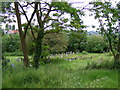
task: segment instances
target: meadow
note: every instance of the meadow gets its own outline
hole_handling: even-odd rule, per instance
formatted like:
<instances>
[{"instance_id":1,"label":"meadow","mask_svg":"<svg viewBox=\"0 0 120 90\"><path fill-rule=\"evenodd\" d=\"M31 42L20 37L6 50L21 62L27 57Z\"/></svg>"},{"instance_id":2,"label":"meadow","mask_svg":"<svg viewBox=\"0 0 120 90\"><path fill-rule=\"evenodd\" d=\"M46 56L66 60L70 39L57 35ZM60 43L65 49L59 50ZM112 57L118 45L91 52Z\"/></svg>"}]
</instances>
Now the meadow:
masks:
<instances>
[{"instance_id":1,"label":"meadow","mask_svg":"<svg viewBox=\"0 0 120 90\"><path fill-rule=\"evenodd\" d=\"M118 71L114 69L109 69L103 68L99 69L93 68L86 69L87 65L91 63L97 62L98 64L105 61L109 61L112 62L113 58L113 57L108 55L108 54L95 53L91 53L85 54L80 53L76 54L70 54L67 56L62 57L64 58L52 58L49 62L45 64L41 64L39 69L29 68L27 68L23 66L23 62L17 62L16 59L17 58L22 56L7 56L11 61L9 62L9 66L8 68L3 68L3 74L2 87L5 88L118 88ZM77 57L79 56L82 56L82 58L78 58L75 60L66 60L64 59ZM10 65L13 64L14 62L14 67L11 67ZM87 57L93 57L91 58L85 58ZM108 64L107 62L108 66L110 66L109 62ZM102 64L103 66L103 63Z\"/></svg>"}]
</instances>

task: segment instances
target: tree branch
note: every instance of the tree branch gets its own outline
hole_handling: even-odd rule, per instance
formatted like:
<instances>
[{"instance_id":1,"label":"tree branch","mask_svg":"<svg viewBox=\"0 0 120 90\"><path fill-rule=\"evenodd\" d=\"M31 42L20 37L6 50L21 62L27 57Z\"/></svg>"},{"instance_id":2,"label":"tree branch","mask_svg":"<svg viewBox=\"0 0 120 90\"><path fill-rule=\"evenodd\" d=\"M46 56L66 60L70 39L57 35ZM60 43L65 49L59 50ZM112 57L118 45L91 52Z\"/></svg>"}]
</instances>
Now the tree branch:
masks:
<instances>
[{"instance_id":1,"label":"tree branch","mask_svg":"<svg viewBox=\"0 0 120 90\"><path fill-rule=\"evenodd\" d=\"M43 24L41 16L40 16L38 8L37 9L36 14L38 23L41 28ZM42 13L42 12L41 11L41 13Z\"/></svg>"},{"instance_id":2,"label":"tree branch","mask_svg":"<svg viewBox=\"0 0 120 90\"><path fill-rule=\"evenodd\" d=\"M52 6L48 6L50 7L43 21L43 23L44 23L49 15L49 14L51 11Z\"/></svg>"},{"instance_id":3,"label":"tree branch","mask_svg":"<svg viewBox=\"0 0 120 90\"><path fill-rule=\"evenodd\" d=\"M35 40L35 37L32 29L33 29L31 25L29 24L30 22L28 19L28 18L25 11L24 10L20 3L18 3L22 10L24 15L25 15L26 18L28 23L27 25L30 25L32 35ZM26 26L25 31L27 31L28 27L29 26ZM33 14L33 16L34 16L34 15ZM31 17L32 19L32 16Z\"/></svg>"},{"instance_id":4,"label":"tree branch","mask_svg":"<svg viewBox=\"0 0 120 90\"><path fill-rule=\"evenodd\" d=\"M52 25L48 25L43 29L45 29L51 26Z\"/></svg>"},{"instance_id":5,"label":"tree branch","mask_svg":"<svg viewBox=\"0 0 120 90\"><path fill-rule=\"evenodd\" d=\"M99 18L100 25L102 29L105 33L109 39L108 38L110 48L113 55L115 58L115 53L113 49L111 40L108 33L104 30L104 28L100 19Z\"/></svg>"},{"instance_id":6,"label":"tree branch","mask_svg":"<svg viewBox=\"0 0 120 90\"><path fill-rule=\"evenodd\" d=\"M35 3L35 8L33 12L29 21L28 22L27 27L26 25L25 30L23 38L25 38L27 31L28 28L34 16L34 14L35 14L38 7L38 3L36 1ZM19 4L21 6L22 10L24 10L22 6ZM24 11L24 13L25 13L25 12ZM26 16L26 15L25 14L25 16Z\"/></svg>"},{"instance_id":7,"label":"tree branch","mask_svg":"<svg viewBox=\"0 0 120 90\"><path fill-rule=\"evenodd\" d=\"M39 3L39 9L41 9L37 11L40 11L40 20L42 23L42 12L41 7L41 3Z\"/></svg>"}]
</instances>

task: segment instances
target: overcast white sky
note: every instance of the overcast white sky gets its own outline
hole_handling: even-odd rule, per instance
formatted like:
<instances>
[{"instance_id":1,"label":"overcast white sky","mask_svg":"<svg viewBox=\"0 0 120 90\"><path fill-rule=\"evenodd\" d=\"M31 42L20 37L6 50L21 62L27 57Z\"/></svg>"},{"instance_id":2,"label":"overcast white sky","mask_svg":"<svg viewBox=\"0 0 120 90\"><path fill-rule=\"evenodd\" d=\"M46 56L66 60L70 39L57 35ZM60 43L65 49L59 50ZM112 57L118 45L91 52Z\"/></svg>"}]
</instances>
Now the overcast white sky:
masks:
<instances>
[{"instance_id":1,"label":"overcast white sky","mask_svg":"<svg viewBox=\"0 0 120 90\"><path fill-rule=\"evenodd\" d=\"M96 28L93 28L91 27L92 25L95 25L96 27L98 27L98 21L94 19L94 16L89 16L90 12L88 10L84 10L86 15L84 17L82 17L82 19L84 23L84 25L90 26L90 27L86 28L87 31L96 31ZM83 7L87 5L88 5L87 7L89 7L90 8L92 6L88 5L88 4L90 1L93 1L93 0L65 0L65 1L68 1L69 3L73 3L72 5L73 5L73 7L77 7L78 8L78 7ZM26 21L25 17L21 17L22 18L22 23L25 23ZM113 3L113 5L115 1L119 2L120 0L112 0ZM5 24L2 24L2 27L5 28ZM17 24L15 24L16 25L16 28L19 28L17 27ZM52 0L47 0L48 2ZM46 0L43 0L43 1L46 1ZM81 2L81 3L78 3L78 2ZM11 25L14 25L11 23ZM97 0L100 1L100 0ZM104 0L101 1L104 1ZM55 1L56 1L56 0ZM108 1L108 0L107 0ZM77 3L76 3L77 2Z\"/></svg>"}]
</instances>

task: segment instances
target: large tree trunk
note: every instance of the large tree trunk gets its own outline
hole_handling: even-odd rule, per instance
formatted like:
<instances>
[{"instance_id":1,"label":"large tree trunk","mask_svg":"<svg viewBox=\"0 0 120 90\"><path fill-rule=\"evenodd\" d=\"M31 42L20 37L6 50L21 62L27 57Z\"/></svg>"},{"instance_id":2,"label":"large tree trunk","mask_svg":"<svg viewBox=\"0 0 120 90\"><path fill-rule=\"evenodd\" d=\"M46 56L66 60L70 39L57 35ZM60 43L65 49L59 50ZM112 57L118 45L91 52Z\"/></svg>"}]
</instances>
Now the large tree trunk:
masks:
<instances>
[{"instance_id":1,"label":"large tree trunk","mask_svg":"<svg viewBox=\"0 0 120 90\"><path fill-rule=\"evenodd\" d=\"M34 62L34 66L37 70L39 67L40 59L42 59L41 52L42 54L42 42L44 35L44 30L42 28L38 33L37 37L35 41L35 49Z\"/></svg>"},{"instance_id":2,"label":"large tree trunk","mask_svg":"<svg viewBox=\"0 0 120 90\"><path fill-rule=\"evenodd\" d=\"M14 2L16 15L17 19L18 26L19 34L21 42L22 50L24 58L23 62L24 61L25 66L29 66L28 62L29 62L27 50L25 38L22 36L24 36L22 30L21 19L18 7L18 3L16 2Z\"/></svg>"},{"instance_id":3,"label":"large tree trunk","mask_svg":"<svg viewBox=\"0 0 120 90\"><path fill-rule=\"evenodd\" d=\"M24 60L24 64L27 68L29 66L29 62L27 49L26 43L25 39L21 39L22 50L24 58L23 62Z\"/></svg>"}]
</instances>

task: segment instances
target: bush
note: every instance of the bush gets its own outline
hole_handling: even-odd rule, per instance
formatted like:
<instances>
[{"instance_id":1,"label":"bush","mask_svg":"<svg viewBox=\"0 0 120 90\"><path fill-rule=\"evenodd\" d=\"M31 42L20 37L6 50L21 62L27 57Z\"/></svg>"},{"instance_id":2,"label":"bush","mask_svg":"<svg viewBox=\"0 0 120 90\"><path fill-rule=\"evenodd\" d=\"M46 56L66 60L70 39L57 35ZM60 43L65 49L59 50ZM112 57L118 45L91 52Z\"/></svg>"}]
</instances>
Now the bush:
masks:
<instances>
[{"instance_id":1,"label":"bush","mask_svg":"<svg viewBox=\"0 0 120 90\"><path fill-rule=\"evenodd\" d=\"M67 50L68 41L67 38L66 40L67 36L64 32L57 32L59 33L54 32L50 32L46 34L45 33L43 40L43 46L47 46L49 51L49 53L51 53L52 54L65 52L66 48Z\"/></svg>"},{"instance_id":2,"label":"bush","mask_svg":"<svg viewBox=\"0 0 120 90\"><path fill-rule=\"evenodd\" d=\"M8 66L8 62L7 58L3 55L2 56L2 68L7 67Z\"/></svg>"},{"instance_id":3,"label":"bush","mask_svg":"<svg viewBox=\"0 0 120 90\"><path fill-rule=\"evenodd\" d=\"M103 37L100 35L92 35L87 37L86 47L86 51L90 52L94 53L93 52L97 53L106 52L108 48L107 44Z\"/></svg>"},{"instance_id":4,"label":"bush","mask_svg":"<svg viewBox=\"0 0 120 90\"><path fill-rule=\"evenodd\" d=\"M105 54L108 56L113 56L113 54L110 50L108 53ZM118 54L118 52L116 51L113 52L116 54Z\"/></svg>"},{"instance_id":5,"label":"bush","mask_svg":"<svg viewBox=\"0 0 120 90\"><path fill-rule=\"evenodd\" d=\"M109 56L113 56L113 55L111 51L109 51L107 55Z\"/></svg>"},{"instance_id":6,"label":"bush","mask_svg":"<svg viewBox=\"0 0 120 90\"><path fill-rule=\"evenodd\" d=\"M20 42L19 35L17 34L13 35L4 35L2 38L2 51L5 52L14 52L18 49L20 48Z\"/></svg>"},{"instance_id":7,"label":"bush","mask_svg":"<svg viewBox=\"0 0 120 90\"><path fill-rule=\"evenodd\" d=\"M80 30L76 31L72 30L68 33L68 38L69 36L68 41L68 45L67 52L73 51L71 52L77 52L79 49L79 52L83 52L81 51L85 50L86 36L86 34L87 36L86 31Z\"/></svg>"},{"instance_id":8,"label":"bush","mask_svg":"<svg viewBox=\"0 0 120 90\"><path fill-rule=\"evenodd\" d=\"M86 69L113 69L114 67L114 62L112 62L114 61L105 60L98 62L99 61L94 61L90 63L88 61L88 63L86 67Z\"/></svg>"},{"instance_id":9,"label":"bush","mask_svg":"<svg viewBox=\"0 0 120 90\"><path fill-rule=\"evenodd\" d=\"M87 55L89 53L86 51L82 51L83 56L84 55Z\"/></svg>"},{"instance_id":10,"label":"bush","mask_svg":"<svg viewBox=\"0 0 120 90\"><path fill-rule=\"evenodd\" d=\"M22 56L23 54L21 51L17 50L14 52L4 52L4 55L7 56Z\"/></svg>"}]
</instances>

